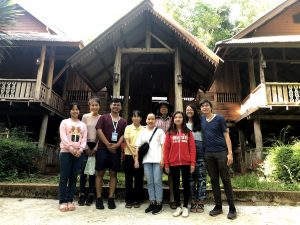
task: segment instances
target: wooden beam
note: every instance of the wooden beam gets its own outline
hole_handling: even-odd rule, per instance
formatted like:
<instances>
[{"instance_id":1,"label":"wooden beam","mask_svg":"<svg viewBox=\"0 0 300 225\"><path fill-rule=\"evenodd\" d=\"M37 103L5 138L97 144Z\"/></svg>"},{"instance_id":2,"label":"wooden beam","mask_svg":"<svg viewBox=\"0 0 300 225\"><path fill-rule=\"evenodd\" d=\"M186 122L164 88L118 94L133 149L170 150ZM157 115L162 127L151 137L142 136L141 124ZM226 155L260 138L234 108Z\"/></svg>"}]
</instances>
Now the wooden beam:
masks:
<instances>
[{"instance_id":1,"label":"wooden beam","mask_svg":"<svg viewBox=\"0 0 300 225\"><path fill-rule=\"evenodd\" d=\"M122 54L173 54L175 52L174 49L170 50L166 48L148 48L150 49L144 48L122 48L121 51Z\"/></svg>"},{"instance_id":2,"label":"wooden beam","mask_svg":"<svg viewBox=\"0 0 300 225\"><path fill-rule=\"evenodd\" d=\"M38 100L40 99L41 86L43 74L45 60L46 52L46 45L43 45L41 51L40 60L39 58L40 62L38 69L36 82L35 93L35 99Z\"/></svg>"},{"instance_id":3,"label":"wooden beam","mask_svg":"<svg viewBox=\"0 0 300 225\"><path fill-rule=\"evenodd\" d=\"M266 67L266 61L265 63L263 53L261 48L259 48L259 64L260 78L260 82L264 84L265 82L265 75L264 70Z\"/></svg>"},{"instance_id":4,"label":"wooden beam","mask_svg":"<svg viewBox=\"0 0 300 225\"><path fill-rule=\"evenodd\" d=\"M300 120L300 116L298 115L250 115L250 119L267 120L274 120L278 121L285 120L298 121ZM299 109L300 111L300 108Z\"/></svg>"},{"instance_id":5,"label":"wooden beam","mask_svg":"<svg viewBox=\"0 0 300 225\"><path fill-rule=\"evenodd\" d=\"M122 117L125 118L128 122L129 120L129 98L130 82L130 70L129 68L126 72L125 79L124 95L123 106L123 110Z\"/></svg>"},{"instance_id":6,"label":"wooden beam","mask_svg":"<svg viewBox=\"0 0 300 225\"><path fill-rule=\"evenodd\" d=\"M149 34L162 45L166 48L170 50L171 52L172 50L173 49L158 37L152 33Z\"/></svg>"},{"instance_id":7,"label":"wooden beam","mask_svg":"<svg viewBox=\"0 0 300 225\"><path fill-rule=\"evenodd\" d=\"M175 111L180 110L178 111L183 111L183 107L182 88L182 80L181 63L180 56L178 48L176 48L174 58L174 78L175 96Z\"/></svg>"},{"instance_id":8,"label":"wooden beam","mask_svg":"<svg viewBox=\"0 0 300 225\"><path fill-rule=\"evenodd\" d=\"M43 148L45 144L45 139L47 131L48 121L48 117L50 117L46 114L44 114L42 118L40 129L39 138L38 145L38 149L43 150Z\"/></svg>"},{"instance_id":9,"label":"wooden beam","mask_svg":"<svg viewBox=\"0 0 300 225\"><path fill-rule=\"evenodd\" d=\"M252 122L254 122L254 131L256 147L255 154L255 159L257 160L261 160L262 158L262 153L263 145L262 136L260 120L256 119Z\"/></svg>"},{"instance_id":10,"label":"wooden beam","mask_svg":"<svg viewBox=\"0 0 300 225\"><path fill-rule=\"evenodd\" d=\"M61 78L64 72L68 69L70 65L68 64L66 64L59 72L55 77L53 81L53 85Z\"/></svg>"},{"instance_id":11,"label":"wooden beam","mask_svg":"<svg viewBox=\"0 0 300 225\"><path fill-rule=\"evenodd\" d=\"M254 64L252 54L252 49L248 50L250 51L250 55L251 55L248 59L248 70L249 80L250 88L250 92L255 89L256 85L255 76Z\"/></svg>"},{"instance_id":12,"label":"wooden beam","mask_svg":"<svg viewBox=\"0 0 300 225\"><path fill-rule=\"evenodd\" d=\"M47 104L50 104L51 97L53 84L53 75L55 64L55 47L51 47L50 52L49 65L47 79L48 92L47 99Z\"/></svg>"},{"instance_id":13,"label":"wooden beam","mask_svg":"<svg viewBox=\"0 0 300 225\"><path fill-rule=\"evenodd\" d=\"M113 83L113 97L115 97L119 98L120 96L120 92L121 74L121 61L122 53L120 48L118 46L116 53L114 65Z\"/></svg>"}]
</instances>

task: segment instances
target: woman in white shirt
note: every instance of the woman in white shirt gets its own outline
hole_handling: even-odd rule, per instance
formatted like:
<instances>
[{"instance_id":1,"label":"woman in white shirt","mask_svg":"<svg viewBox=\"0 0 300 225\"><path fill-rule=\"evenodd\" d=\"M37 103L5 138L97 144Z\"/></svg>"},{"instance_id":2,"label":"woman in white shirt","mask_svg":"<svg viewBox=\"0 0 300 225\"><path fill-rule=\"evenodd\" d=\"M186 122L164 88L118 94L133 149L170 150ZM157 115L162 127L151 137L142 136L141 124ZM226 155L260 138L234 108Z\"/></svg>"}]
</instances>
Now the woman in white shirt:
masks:
<instances>
[{"instance_id":1,"label":"woman in white shirt","mask_svg":"<svg viewBox=\"0 0 300 225\"><path fill-rule=\"evenodd\" d=\"M150 204L145 211L145 213L151 212L155 215L160 213L162 210L162 202L163 194L162 179L163 157L163 146L165 139L165 134L163 130L158 127L149 145L149 149L147 153L144 157L142 163L143 163L144 171L147 181L147 187L149 196ZM135 146L138 148L143 144L149 141L152 135L155 130L155 116L152 112L147 115L146 122L147 126L139 135L136 141ZM137 168L139 165L138 158L136 155L135 160L135 164Z\"/></svg>"}]
</instances>

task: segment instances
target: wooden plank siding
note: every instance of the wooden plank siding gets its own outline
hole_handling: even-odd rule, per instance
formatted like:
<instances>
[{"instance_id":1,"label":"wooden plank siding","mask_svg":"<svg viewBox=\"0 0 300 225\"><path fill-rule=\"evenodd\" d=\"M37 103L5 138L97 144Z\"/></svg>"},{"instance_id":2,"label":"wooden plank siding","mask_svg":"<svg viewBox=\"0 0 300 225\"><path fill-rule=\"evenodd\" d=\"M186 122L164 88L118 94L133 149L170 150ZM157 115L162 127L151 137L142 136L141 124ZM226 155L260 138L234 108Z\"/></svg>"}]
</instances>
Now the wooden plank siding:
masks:
<instances>
[{"instance_id":1,"label":"wooden plank siding","mask_svg":"<svg viewBox=\"0 0 300 225\"><path fill-rule=\"evenodd\" d=\"M33 32L44 33L48 33L47 28L46 26L37 19L27 12L25 11L22 13L25 15L21 15L17 17L16 22L14 25L15 26L10 26L4 29L5 31L12 32L26 32L24 33Z\"/></svg>"},{"instance_id":2,"label":"wooden plank siding","mask_svg":"<svg viewBox=\"0 0 300 225\"><path fill-rule=\"evenodd\" d=\"M294 23L293 19L293 15L300 13L300 2L296 3L291 7L281 13L276 17L271 20L267 23L260 27L253 33L253 37L263 36L284 35L299 35L300 33L300 23Z\"/></svg>"}]
</instances>

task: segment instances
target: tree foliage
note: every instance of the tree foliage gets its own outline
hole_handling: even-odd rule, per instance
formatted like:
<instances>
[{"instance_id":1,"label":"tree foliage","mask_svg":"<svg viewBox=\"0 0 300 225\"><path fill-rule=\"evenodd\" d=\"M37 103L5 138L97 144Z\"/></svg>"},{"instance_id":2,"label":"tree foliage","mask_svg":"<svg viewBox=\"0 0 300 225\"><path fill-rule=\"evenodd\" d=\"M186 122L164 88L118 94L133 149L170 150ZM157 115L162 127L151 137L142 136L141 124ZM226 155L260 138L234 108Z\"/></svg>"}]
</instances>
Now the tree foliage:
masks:
<instances>
[{"instance_id":1,"label":"tree foliage","mask_svg":"<svg viewBox=\"0 0 300 225\"><path fill-rule=\"evenodd\" d=\"M212 49L216 42L232 37L236 33L243 29L253 22L257 17L274 7L274 2L278 3L283 1L281 0L266 1L256 0L228 0L218 1L222 3L214 5L208 2L215 2L217 1L194 0L164 0L164 9L178 22L207 46Z\"/></svg>"}]
</instances>

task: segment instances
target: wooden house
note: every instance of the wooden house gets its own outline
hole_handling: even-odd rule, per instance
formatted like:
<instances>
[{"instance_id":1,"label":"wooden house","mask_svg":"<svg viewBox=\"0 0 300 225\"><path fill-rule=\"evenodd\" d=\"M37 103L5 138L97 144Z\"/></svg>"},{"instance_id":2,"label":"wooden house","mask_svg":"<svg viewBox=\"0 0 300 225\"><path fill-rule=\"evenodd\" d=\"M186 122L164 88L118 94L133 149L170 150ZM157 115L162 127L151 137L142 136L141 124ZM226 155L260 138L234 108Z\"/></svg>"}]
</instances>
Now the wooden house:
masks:
<instances>
[{"instance_id":1,"label":"wooden house","mask_svg":"<svg viewBox=\"0 0 300 225\"><path fill-rule=\"evenodd\" d=\"M67 62L73 69L77 71L87 84L96 92L105 87L109 97L120 97L124 99L123 110L123 117L128 118L128 112L134 109L139 109L146 113L154 111L154 106L159 99L169 100L176 110L182 110L186 101L198 101L198 90L207 91L211 85L222 64L222 60L209 49L172 19L156 8L150 0L144 0L128 13L81 50L73 55Z\"/></svg>"},{"instance_id":2,"label":"wooden house","mask_svg":"<svg viewBox=\"0 0 300 225\"><path fill-rule=\"evenodd\" d=\"M9 27L4 31L9 35L6 37L12 41L12 45L8 46L0 46L8 49L8 53L0 64L0 121L8 127L21 126L27 126L29 132L34 132L30 137L38 141L39 147L43 147L45 143L54 143L60 121L66 117L65 106L69 101L84 99L86 104L88 98L87 94L88 86L81 80L79 76L66 65L66 60L72 55L83 47L82 41L74 40L68 37L61 31L54 26L50 25L41 17L35 15L23 7L17 6L23 11L17 18L14 25ZM74 87L82 91L80 93L74 92ZM5 34L0 34L2 38Z\"/></svg>"},{"instance_id":3,"label":"wooden house","mask_svg":"<svg viewBox=\"0 0 300 225\"><path fill-rule=\"evenodd\" d=\"M215 52L224 60L224 69L221 75L216 78L212 87L207 94L216 97L214 98L216 109L229 112L226 115L229 120L232 120L239 130L240 145L242 152L243 159L247 161L247 154L253 155L251 160L246 163L248 167L252 166L253 161L262 159L263 139L270 133L278 133L281 129L289 124L294 127L294 135L299 136L300 98L300 0L287 0L263 16L246 28L228 40L221 41L216 44ZM252 151L245 151L247 142L252 147ZM219 92L222 92L221 97Z\"/></svg>"}]
</instances>

